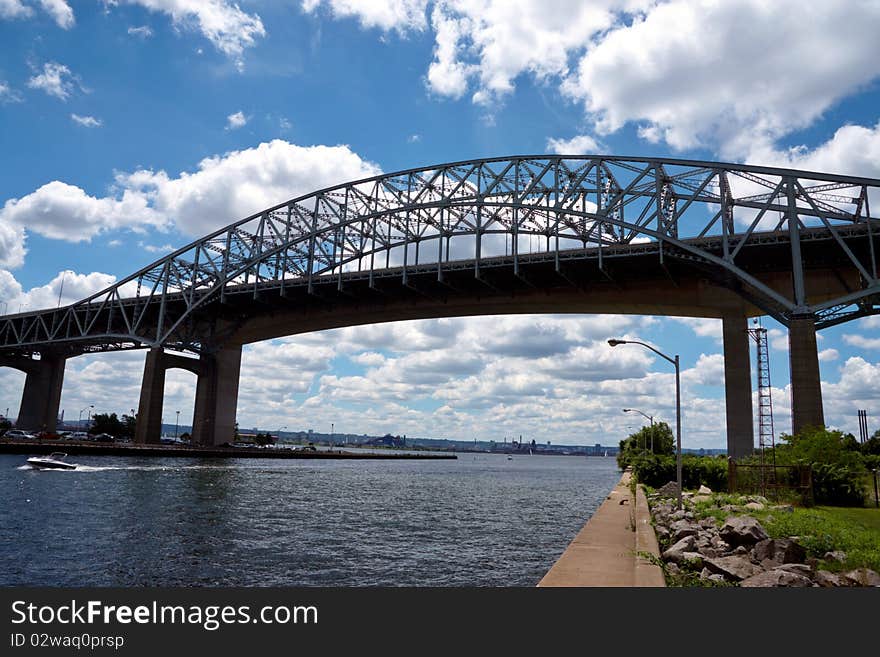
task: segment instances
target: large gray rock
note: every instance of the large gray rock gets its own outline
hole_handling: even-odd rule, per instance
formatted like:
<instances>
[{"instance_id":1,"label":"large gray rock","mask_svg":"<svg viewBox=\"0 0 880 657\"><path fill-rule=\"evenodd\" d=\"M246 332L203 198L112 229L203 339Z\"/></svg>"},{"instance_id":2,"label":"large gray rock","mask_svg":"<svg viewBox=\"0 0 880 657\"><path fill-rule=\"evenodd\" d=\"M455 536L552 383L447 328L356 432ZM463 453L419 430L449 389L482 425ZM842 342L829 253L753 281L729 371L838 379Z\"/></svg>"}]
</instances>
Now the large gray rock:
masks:
<instances>
[{"instance_id":1,"label":"large gray rock","mask_svg":"<svg viewBox=\"0 0 880 657\"><path fill-rule=\"evenodd\" d=\"M806 557L806 552L805 548L795 541L788 539L765 539L756 543L753 549L754 557L755 561L760 562L767 560L775 561L780 564L795 563L803 563Z\"/></svg>"},{"instance_id":2,"label":"large gray rock","mask_svg":"<svg viewBox=\"0 0 880 657\"><path fill-rule=\"evenodd\" d=\"M880 574L868 568L861 568L843 573L843 576L852 582L856 585L863 586L880 587Z\"/></svg>"},{"instance_id":3,"label":"large gray rock","mask_svg":"<svg viewBox=\"0 0 880 657\"><path fill-rule=\"evenodd\" d=\"M700 574L700 579L704 581L719 583L722 583L726 581L723 575L711 572L708 568L703 568Z\"/></svg>"},{"instance_id":4,"label":"large gray rock","mask_svg":"<svg viewBox=\"0 0 880 657\"><path fill-rule=\"evenodd\" d=\"M846 561L847 556L845 552L837 550L838 551L832 551L826 552L823 558L826 561L834 561L840 563L842 563Z\"/></svg>"},{"instance_id":5,"label":"large gray rock","mask_svg":"<svg viewBox=\"0 0 880 657\"><path fill-rule=\"evenodd\" d=\"M671 481L657 489L656 493L661 496L666 497L676 497L678 493L678 486L676 482Z\"/></svg>"},{"instance_id":6,"label":"large gray rock","mask_svg":"<svg viewBox=\"0 0 880 657\"><path fill-rule=\"evenodd\" d=\"M812 578L814 574L814 569L808 565L800 563L787 563L775 567L773 570L789 572L797 574L808 578Z\"/></svg>"},{"instance_id":7,"label":"large gray rock","mask_svg":"<svg viewBox=\"0 0 880 657\"><path fill-rule=\"evenodd\" d=\"M774 570L758 573L744 579L740 582L740 587L810 587L813 583L811 579L800 574L776 568Z\"/></svg>"},{"instance_id":8,"label":"large gray rock","mask_svg":"<svg viewBox=\"0 0 880 657\"><path fill-rule=\"evenodd\" d=\"M674 521L669 527L669 531L674 541L677 541L686 536L695 536L700 529L700 526L686 519Z\"/></svg>"},{"instance_id":9,"label":"large gray rock","mask_svg":"<svg viewBox=\"0 0 880 657\"><path fill-rule=\"evenodd\" d=\"M721 553L727 552L731 550L731 546L718 535L714 535L711 539L711 544L713 548Z\"/></svg>"},{"instance_id":10,"label":"large gray rock","mask_svg":"<svg viewBox=\"0 0 880 657\"><path fill-rule=\"evenodd\" d=\"M719 531L719 535L727 542L734 546L745 545L750 546L769 537L764 529L757 520L749 516L733 516L727 518L724 524Z\"/></svg>"},{"instance_id":11,"label":"large gray rock","mask_svg":"<svg viewBox=\"0 0 880 657\"><path fill-rule=\"evenodd\" d=\"M826 587L846 587L853 586L853 582L842 575L837 573L833 573L825 570L818 570L814 576L814 580L819 586Z\"/></svg>"},{"instance_id":12,"label":"large gray rock","mask_svg":"<svg viewBox=\"0 0 880 657\"><path fill-rule=\"evenodd\" d=\"M703 567L703 555L698 552L682 552L680 565L686 566L691 569L695 570Z\"/></svg>"},{"instance_id":13,"label":"large gray rock","mask_svg":"<svg viewBox=\"0 0 880 657\"><path fill-rule=\"evenodd\" d=\"M694 552L695 540L693 536L686 536L677 542L662 553L662 558L667 561L671 561L675 563L680 563L683 559L683 554L687 552Z\"/></svg>"},{"instance_id":14,"label":"large gray rock","mask_svg":"<svg viewBox=\"0 0 880 657\"><path fill-rule=\"evenodd\" d=\"M730 556L714 558L704 558L703 563L713 572L724 575L726 578L737 581L746 579L764 571L761 567L751 563L750 559L740 556Z\"/></svg>"}]
</instances>

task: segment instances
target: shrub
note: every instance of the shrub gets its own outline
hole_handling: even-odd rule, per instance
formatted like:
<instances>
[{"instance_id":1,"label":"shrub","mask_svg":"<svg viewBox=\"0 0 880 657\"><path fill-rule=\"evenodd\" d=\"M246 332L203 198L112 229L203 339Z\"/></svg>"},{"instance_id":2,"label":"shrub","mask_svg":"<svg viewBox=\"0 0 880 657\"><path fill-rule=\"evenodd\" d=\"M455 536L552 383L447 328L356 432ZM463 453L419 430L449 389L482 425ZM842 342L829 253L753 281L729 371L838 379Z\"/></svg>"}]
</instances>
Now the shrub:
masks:
<instances>
[{"instance_id":1,"label":"shrub","mask_svg":"<svg viewBox=\"0 0 880 657\"><path fill-rule=\"evenodd\" d=\"M727 490L727 459L707 456L684 455L682 459L682 481L684 489L695 489L702 485L706 485L714 491ZM630 460L634 473L640 483L656 488L676 479L676 460L674 456L648 454L635 456Z\"/></svg>"},{"instance_id":2,"label":"shrub","mask_svg":"<svg viewBox=\"0 0 880 657\"><path fill-rule=\"evenodd\" d=\"M714 491L723 491L728 489L728 465L725 457L697 456L683 456L682 465L682 479L684 488L698 488L703 484Z\"/></svg>"},{"instance_id":3,"label":"shrub","mask_svg":"<svg viewBox=\"0 0 880 657\"><path fill-rule=\"evenodd\" d=\"M842 465L830 463L813 463L812 468L812 478L814 499L817 504L833 506L864 506L866 499L864 483L864 471Z\"/></svg>"},{"instance_id":4,"label":"shrub","mask_svg":"<svg viewBox=\"0 0 880 657\"><path fill-rule=\"evenodd\" d=\"M777 447L777 464L810 464L812 468L813 496L815 503L836 506L864 506L866 499L865 481L866 469L865 457L860 453L859 447L852 436L838 431L831 431L821 427L811 427L794 436L781 434L785 443Z\"/></svg>"},{"instance_id":5,"label":"shrub","mask_svg":"<svg viewBox=\"0 0 880 657\"><path fill-rule=\"evenodd\" d=\"M655 455L647 454L633 457L630 462L633 468L633 472L640 483L656 488L660 487L670 481L675 481L676 477L676 465L674 457L665 455Z\"/></svg>"}]
</instances>

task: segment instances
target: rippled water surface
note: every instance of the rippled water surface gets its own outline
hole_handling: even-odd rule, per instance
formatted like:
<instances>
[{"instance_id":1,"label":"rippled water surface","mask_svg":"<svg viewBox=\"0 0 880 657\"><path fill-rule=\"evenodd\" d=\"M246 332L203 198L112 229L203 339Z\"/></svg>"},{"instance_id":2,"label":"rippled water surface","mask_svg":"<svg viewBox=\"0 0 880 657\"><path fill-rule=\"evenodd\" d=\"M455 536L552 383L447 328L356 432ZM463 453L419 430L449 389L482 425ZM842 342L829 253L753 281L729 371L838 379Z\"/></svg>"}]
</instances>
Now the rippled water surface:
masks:
<instances>
[{"instance_id":1,"label":"rippled water surface","mask_svg":"<svg viewBox=\"0 0 880 657\"><path fill-rule=\"evenodd\" d=\"M131 457L69 457L86 468L66 472L34 471L23 467L26 456L0 454L0 585L129 586L144 585L307 586L533 586L549 568L620 478L613 457L516 456L460 454L457 460L399 461L139 458Z\"/></svg>"}]
</instances>

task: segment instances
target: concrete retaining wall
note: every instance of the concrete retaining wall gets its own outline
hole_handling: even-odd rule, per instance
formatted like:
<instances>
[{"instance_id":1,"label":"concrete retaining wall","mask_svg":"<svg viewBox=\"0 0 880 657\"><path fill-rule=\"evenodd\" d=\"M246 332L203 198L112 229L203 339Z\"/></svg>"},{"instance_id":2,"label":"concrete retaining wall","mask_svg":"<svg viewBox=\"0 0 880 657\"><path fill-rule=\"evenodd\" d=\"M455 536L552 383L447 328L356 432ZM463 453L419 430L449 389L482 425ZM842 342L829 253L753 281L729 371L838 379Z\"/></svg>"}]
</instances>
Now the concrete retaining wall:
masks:
<instances>
[{"instance_id":1,"label":"concrete retaining wall","mask_svg":"<svg viewBox=\"0 0 880 657\"><path fill-rule=\"evenodd\" d=\"M630 488L630 473L625 471L619 482L539 583L538 587L664 587L665 581L660 567L637 555L646 551L659 559L659 547L653 528L646 498L642 489L638 488L634 500Z\"/></svg>"}]
</instances>

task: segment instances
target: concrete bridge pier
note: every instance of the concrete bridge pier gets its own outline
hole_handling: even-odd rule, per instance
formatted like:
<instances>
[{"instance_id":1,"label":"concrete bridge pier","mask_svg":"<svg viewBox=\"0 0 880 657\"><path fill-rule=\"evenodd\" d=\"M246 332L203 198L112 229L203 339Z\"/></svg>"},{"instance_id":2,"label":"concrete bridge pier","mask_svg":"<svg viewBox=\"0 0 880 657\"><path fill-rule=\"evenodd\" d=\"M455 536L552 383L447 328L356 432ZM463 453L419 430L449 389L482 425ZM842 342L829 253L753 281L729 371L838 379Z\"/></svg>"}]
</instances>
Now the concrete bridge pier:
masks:
<instances>
[{"instance_id":1,"label":"concrete bridge pier","mask_svg":"<svg viewBox=\"0 0 880 657\"><path fill-rule=\"evenodd\" d=\"M165 373L169 369L178 368L193 372L201 378L203 368L202 363L198 360L164 352L162 347L154 347L147 353L141 391L135 437L135 442L143 444L152 443L159 443L161 435L161 428L164 400Z\"/></svg>"},{"instance_id":2,"label":"concrete bridge pier","mask_svg":"<svg viewBox=\"0 0 880 657\"><path fill-rule=\"evenodd\" d=\"M43 354L39 360L26 358L4 359L1 364L26 372L26 378L16 426L24 430L54 432L57 428L57 421L60 404L66 359L63 355Z\"/></svg>"},{"instance_id":3,"label":"concrete bridge pier","mask_svg":"<svg viewBox=\"0 0 880 657\"><path fill-rule=\"evenodd\" d=\"M161 435L161 425L164 397L165 372L164 351L161 347L154 347L149 350L146 357L137 417L135 436L135 444L159 443Z\"/></svg>"},{"instance_id":4,"label":"concrete bridge pier","mask_svg":"<svg viewBox=\"0 0 880 657\"><path fill-rule=\"evenodd\" d=\"M722 316L725 381L727 438L728 455L736 459L751 455L754 449L752 390L750 363L750 338L748 332L747 318L739 313Z\"/></svg>"},{"instance_id":5,"label":"concrete bridge pier","mask_svg":"<svg viewBox=\"0 0 880 657\"><path fill-rule=\"evenodd\" d=\"M824 417L815 323L814 315L793 316L789 324L789 352L791 385L792 433L797 434L809 426L819 427L824 426Z\"/></svg>"},{"instance_id":6,"label":"concrete bridge pier","mask_svg":"<svg viewBox=\"0 0 880 657\"><path fill-rule=\"evenodd\" d=\"M201 369L198 379L196 393L193 432L193 443L206 446L221 445L234 440L242 349L242 345L225 345L215 352L202 355L200 359Z\"/></svg>"}]
</instances>

